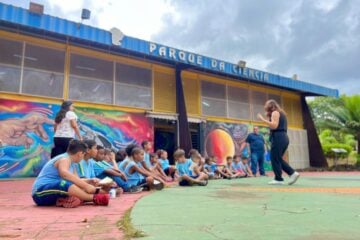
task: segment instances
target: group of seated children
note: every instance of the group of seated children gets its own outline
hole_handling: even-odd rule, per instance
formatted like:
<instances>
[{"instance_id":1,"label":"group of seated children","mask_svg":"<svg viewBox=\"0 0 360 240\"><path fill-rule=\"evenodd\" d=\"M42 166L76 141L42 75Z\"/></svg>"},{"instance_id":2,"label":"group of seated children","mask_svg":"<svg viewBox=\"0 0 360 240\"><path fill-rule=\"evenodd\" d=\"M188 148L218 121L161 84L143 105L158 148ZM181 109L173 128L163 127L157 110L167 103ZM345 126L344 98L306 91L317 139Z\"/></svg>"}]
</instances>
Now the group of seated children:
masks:
<instances>
[{"instance_id":1,"label":"group of seated children","mask_svg":"<svg viewBox=\"0 0 360 240\"><path fill-rule=\"evenodd\" d=\"M214 157L211 157L205 158L204 170L208 175L210 179L219 179L223 178L228 179L248 177L252 177L254 175L253 174L248 163L248 159L246 156L242 156L240 160L240 156L236 155L234 157L228 156L226 159L226 164L224 165L220 165L216 164L216 161Z\"/></svg>"},{"instance_id":2,"label":"group of seated children","mask_svg":"<svg viewBox=\"0 0 360 240\"><path fill-rule=\"evenodd\" d=\"M241 160L238 156L228 157L225 166L217 165L213 157L207 158L203 161L199 151L192 149L189 153L189 159L185 157L185 152L181 149L176 150L174 154L175 165L170 165L167 152L159 149L156 153L151 153L151 142L144 141L141 147L135 144L131 144L116 153L99 145L93 140L71 140L66 153L56 156L45 164L33 185L32 196L35 203L40 206L54 205L62 207L76 207L82 204L109 205L109 191L115 188L118 196L121 192L134 193L153 189L160 190L170 182L177 180L180 186L190 186L195 185L206 186L209 179L245 177L253 176L245 158Z\"/></svg>"}]
</instances>

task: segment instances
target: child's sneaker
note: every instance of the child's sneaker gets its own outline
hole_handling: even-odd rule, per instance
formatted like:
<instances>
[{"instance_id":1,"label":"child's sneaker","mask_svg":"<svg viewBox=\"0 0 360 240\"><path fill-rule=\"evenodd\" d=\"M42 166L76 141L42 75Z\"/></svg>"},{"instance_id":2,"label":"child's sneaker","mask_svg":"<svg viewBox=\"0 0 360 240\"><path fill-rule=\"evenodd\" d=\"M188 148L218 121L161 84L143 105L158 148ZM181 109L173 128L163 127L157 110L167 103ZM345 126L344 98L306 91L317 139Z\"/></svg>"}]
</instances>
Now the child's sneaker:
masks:
<instances>
[{"instance_id":1,"label":"child's sneaker","mask_svg":"<svg viewBox=\"0 0 360 240\"><path fill-rule=\"evenodd\" d=\"M208 182L208 180L203 180L199 182L198 185L201 186L207 186Z\"/></svg>"},{"instance_id":2,"label":"child's sneaker","mask_svg":"<svg viewBox=\"0 0 360 240\"><path fill-rule=\"evenodd\" d=\"M290 177L288 184L291 185L295 183L300 176L301 175L297 172L294 172Z\"/></svg>"},{"instance_id":3,"label":"child's sneaker","mask_svg":"<svg viewBox=\"0 0 360 240\"><path fill-rule=\"evenodd\" d=\"M164 188L164 184L157 180L154 180L153 184L154 188L154 189L158 190L162 190Z\"/></svg>"},{"instance_id":4,"label":"child's sneaker","mask_svg":"<svg viewBox=\"0 0 360 240\"><path fill-rule=\"evenodd\" d=\"M143 187L136 186L132 186L128 189L129 190L125 192L128 193L138 193L142 191L143 191Z\"/></svg>"},{"instance_id":5,"label":"child's sneaker","mask_svg":"<svg viewBox=\"0 0 360 240\"><path fill-rule=\"evenodd\" d=\"M56 202L56 206L59 207L70 208L74 208L79 206L83 203L82 202L79 198L73 196L69 196L69 197L62 198L58 198Z\"/></svg>"},{"instance_id":6,"label":"child's sneaker","mask_svg":"<svg viewBox=\"0 0 360 240\"><path fill-rule=\"evenodd\" d=\"M110 195L108 194L98 193L100 194L94 194L93 201L95 205L107 206L109 203Z\"/></svg>"},{"instance_id":7,"label":"child's sneaker","mask_svg":"<svg viewBox=\"0 0 360 240\"><path fill-rule=\"evenodd\" d=\"M284 185L284 181L273 180L268 183L270 185Z\"/></svg>"}]
</instances>

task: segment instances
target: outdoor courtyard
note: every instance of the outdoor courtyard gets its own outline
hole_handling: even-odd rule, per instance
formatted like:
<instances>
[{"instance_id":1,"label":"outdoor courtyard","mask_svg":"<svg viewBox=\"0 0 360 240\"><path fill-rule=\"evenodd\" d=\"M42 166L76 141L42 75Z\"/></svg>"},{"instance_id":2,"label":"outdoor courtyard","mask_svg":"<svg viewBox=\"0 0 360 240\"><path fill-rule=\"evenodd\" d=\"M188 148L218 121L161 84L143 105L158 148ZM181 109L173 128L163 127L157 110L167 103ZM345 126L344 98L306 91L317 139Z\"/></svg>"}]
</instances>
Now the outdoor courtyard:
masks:
<instances>
[{"instance_id":1,"label":"outdoor courtyard","mask_svg":"<svg viewBox=\"0 0 360 240\"><path fill-rule=\"evenodd\" d=\"M125 235L119 228L118 223L122 218L127 210L133 207L131 212L132 224L146 235L143 239L328 239L359 239L360 229L357 227L360 221L360 189L359 185L360 173L356 172L344 173L325 172L321 173L304 173L295 186L267 186L270 177L209 181L208 187L183 187L173 186L162 191L137 194L127 194L112 200L108 207L83 206L73 209L67 209L52 207L36 207L31 199L30 192L33 179L5 181L0 181L0 238L5 239L126 239Z\"/></svg>"}]
</instances>

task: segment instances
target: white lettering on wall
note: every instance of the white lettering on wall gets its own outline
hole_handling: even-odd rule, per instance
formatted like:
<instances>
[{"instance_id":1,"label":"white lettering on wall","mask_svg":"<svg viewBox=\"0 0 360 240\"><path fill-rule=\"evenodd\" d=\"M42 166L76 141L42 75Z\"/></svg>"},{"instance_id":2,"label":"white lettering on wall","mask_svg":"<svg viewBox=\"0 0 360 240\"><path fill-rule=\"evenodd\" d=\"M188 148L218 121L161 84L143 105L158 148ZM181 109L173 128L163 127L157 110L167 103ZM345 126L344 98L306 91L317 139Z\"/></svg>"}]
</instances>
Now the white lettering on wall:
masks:
<instances>
[{"instance_id":1,"label":"white lettering on wall","mask_svg":"<svg viewBox=\"0 0 360 240\"><path fill-rule=\"evenodd\" d=\"M218 63L217 62L215 59L211 59L211 66L212 68L216 68Z\"/></svg>"},{"instance_id":2,"label":"white lettering on wall","mask_svg":"<svg viewBox=\"0 0 360 240\"><path fill-rule=\"evenodd\" d=\"M176 60L176 56L175 53L176 55L176 50L172 48L169 48L169 57L175 60Z\"/></svg>"},{"instance_id":3,"label":"white lettering on wall","mask_svg":"<svg viewBox=\"0 0 360 240\"><path fill-rule=\"evenodd\" d=\"M162 56L166 57L166 48L164 47L160 47L159 50L159 55Z\"/></svg>"},{"instance_id":4,"label":"white lettering on wall","mask_svg":"<svg viewBox=\"0 0 360 240\"><path fill-rule=\"evenodd\" d=\"M220 71L225 71L225 63L224 62L220 62L219 67Z\"/></svg>"},{"instance_id":5,"label":"white lettering on wall","mask_svg":"<svg viewBox=\"0 0 360 240\"><path fill-rule=\"evenodd\" d=\"M196 63L199 65L202 65L203 64L202 57L202 56L197 55L197 59Z\"/></svg>"},{"instance_id":6,"label":"white lettering on wall","mask_svg":"<svg viewBox=\"0 0 360 240\"><path fill-rule=\"evenodd\" d=\"M157 48L157 45L153 43L150 43L150 53L154 52Z\"/></svg>"},{"instance_id":7,"label":"white lettering on wall","mask_svg":"<svg viewBox=\"0 0 360 240\"><path fill-rule=\"evenodd\" d=\"M181 51L178 52L179 58L180 60L185 61L186 61L186 56L185 52Z\"/></svg>"},{"instance_id":8,"label":"white lettering on wall","mask_svg":"<svg viewBox=\"0 0 360 240\"><path fill-rule=\"evenodd\" d=\"M188 60L190 63L195 64L195 55L191 53L189 54L188 55Z\"/></svg>"}]
</instances>

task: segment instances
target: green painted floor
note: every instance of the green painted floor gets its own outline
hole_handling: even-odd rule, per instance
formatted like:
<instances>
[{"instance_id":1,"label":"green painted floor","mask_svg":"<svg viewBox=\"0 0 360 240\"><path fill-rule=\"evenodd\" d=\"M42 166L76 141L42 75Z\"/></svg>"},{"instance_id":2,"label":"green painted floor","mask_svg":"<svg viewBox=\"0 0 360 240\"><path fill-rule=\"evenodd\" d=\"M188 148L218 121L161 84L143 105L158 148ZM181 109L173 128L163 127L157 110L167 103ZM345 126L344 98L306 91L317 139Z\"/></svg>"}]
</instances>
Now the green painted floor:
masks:
<instances>
[{"instance_id":1,"label":"green painted floor","mask_svg":"<svg viewBox=\"0 0 360 240\"><path fill-rule=\"evenodd\" d=\"M324 175L301 177L295 186L268 186L267 182L272 178L255 178L228 180L216 180L210 181L208 187L174 187L150 194L138 201L131 214L133 224L139 229L143 230L148 236L142 239L164 239L168 240L185 239L280 239L325 239L329 240L338 239L360 239L360 175Z\"/></svg>"}]
</instances>

